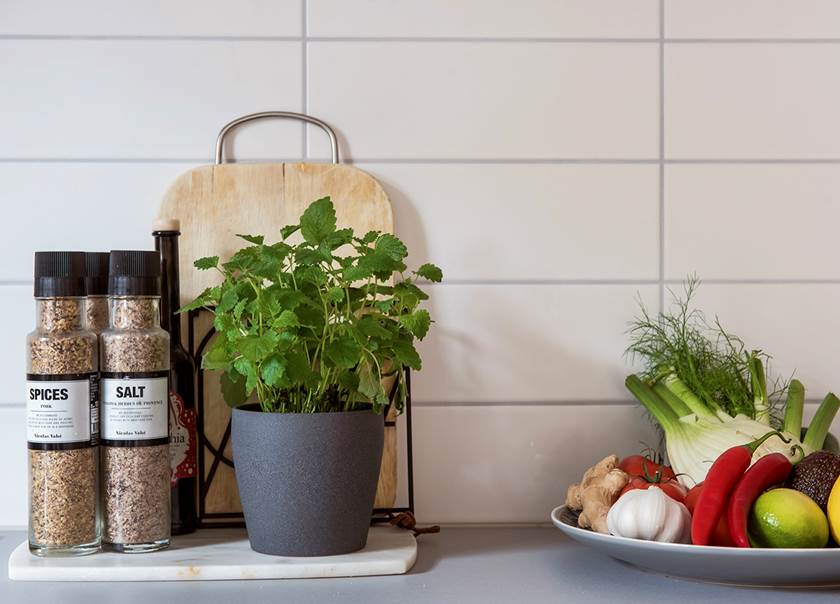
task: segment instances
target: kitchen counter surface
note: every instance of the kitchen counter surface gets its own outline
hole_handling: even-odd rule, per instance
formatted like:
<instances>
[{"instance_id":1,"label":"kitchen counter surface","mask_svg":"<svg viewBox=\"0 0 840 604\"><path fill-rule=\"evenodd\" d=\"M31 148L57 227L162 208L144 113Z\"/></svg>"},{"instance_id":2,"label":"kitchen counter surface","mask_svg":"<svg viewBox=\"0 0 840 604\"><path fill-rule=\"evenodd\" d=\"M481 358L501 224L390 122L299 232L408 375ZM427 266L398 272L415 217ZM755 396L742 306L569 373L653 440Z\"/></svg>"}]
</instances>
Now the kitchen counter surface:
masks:
<instances>
[{"instance_id":1,"label":"kitchen counter surface","mask_svg":"<svg viewBox=\"0 0 840 604\"><path fill-rule=\"evenodd\" d=\"M8 581L6 565L10 552L25 538L24 532L0 532L0 557L4 565L0 579L0 603L47 602L51 604L87 604L98 601L121 603L136 602L177 602L181 604L200 604L241 602L249 604L286 602L309 603L343 602L372 604L380 602L419 603L466 603L515 602L526 604L573 602L583 604L593 602L650 603L653 599L688 604L693 602L724 601L731 604L760 601L764 604L800 602L837 602L840 590L781 590L742 588L705 584L660 576L640 571L591 551L567 539L554 528L444 528L440 534L420 536L418 560L411 573L403 576L302 580L117 583L45 583Z\"/></svg>"}]
</instances>

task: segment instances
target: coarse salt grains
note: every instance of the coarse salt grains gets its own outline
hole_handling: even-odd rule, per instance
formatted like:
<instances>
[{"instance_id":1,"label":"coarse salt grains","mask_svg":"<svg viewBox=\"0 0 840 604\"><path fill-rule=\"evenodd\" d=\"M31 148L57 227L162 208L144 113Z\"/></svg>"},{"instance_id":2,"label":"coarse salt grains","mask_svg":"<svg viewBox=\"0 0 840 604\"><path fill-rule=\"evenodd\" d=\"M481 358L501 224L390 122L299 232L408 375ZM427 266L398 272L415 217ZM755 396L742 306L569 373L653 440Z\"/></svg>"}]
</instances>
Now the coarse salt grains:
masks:
<instances>
[{"instance_id":1,"label":"coarse salt grains","mask_svg":"<svg viewBox=\"0 0 840 604\"><path fill-rule=\"evenodd\" d=\"M170 541L170 474L168 416L169 334L160 327L160 257L155 251L111 251L109 271L109 327L100 336L101 359L102 455L103 542L110 550L133 553L152 551L167 547Z\"/></svg>"}]
</instances>

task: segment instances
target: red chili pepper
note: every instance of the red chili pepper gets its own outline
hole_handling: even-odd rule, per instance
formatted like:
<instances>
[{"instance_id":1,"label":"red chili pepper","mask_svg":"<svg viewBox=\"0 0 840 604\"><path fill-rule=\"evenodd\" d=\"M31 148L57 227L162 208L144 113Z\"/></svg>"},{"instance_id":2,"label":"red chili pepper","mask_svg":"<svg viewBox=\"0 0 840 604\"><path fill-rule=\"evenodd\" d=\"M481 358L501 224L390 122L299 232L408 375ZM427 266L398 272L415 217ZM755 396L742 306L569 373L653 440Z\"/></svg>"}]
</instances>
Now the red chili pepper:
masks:
<instances>
[{"instance_id":1,"label":"red chili pepper","mask_svg":"<svg viewBox=\"0 0 840 604\"><path fill-rule=\"evenodd\" d=\"M779 452L766 455L757 460L743 475L736 485L729 500L727 511L727 519L730 536L736 547L750 548L750 544L747 534L747 516L753 504L760 494L770 487L785 481L792 470L792 465L789 459Z\"/></svg>"},{"instance_id":2,"label":"red chili pepper","mask_svg":"<svg viewBox=\"0 0 840 604\"><path fill-rule=\"evenodd\" d=\"M737 482L748 468L753 454L762 443L772 436L777 436L787 443L791 441L778 431L773 431L750 443L733 447L725 451L715 460L704 481L704 487L698 499L692 519L691 528L692 543L699 545L709 545L719 521L725 510L728 499Z\"/></svg>"}]
</instances>

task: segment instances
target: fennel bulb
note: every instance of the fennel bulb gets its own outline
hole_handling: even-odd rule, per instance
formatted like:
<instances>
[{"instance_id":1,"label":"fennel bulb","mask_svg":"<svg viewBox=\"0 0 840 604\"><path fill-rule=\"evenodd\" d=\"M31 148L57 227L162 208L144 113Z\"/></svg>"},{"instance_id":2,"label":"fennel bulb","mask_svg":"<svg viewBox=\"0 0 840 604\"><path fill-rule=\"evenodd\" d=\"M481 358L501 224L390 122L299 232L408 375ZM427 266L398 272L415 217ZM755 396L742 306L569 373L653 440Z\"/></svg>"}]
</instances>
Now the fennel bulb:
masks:
<instances>
[{"instance_id":1,"label":"fennel bulb","mask_svg":"<svg viewBox=\"0 0 840 604\"><path fill-rule=\"evenodd\" d=\"M665 433L668 458L681 483L689 487L703 481L714 460L724 451L734 446L743 445L756 440L768 432L768 424L740 414L733 417L720 410L713 412L707 409L701 416L694 412L680 416L677 410L683 410L682 405L675 410L667 395L663 396L635 375L627 376L625 384L630 391L655 418L662 427ZM753 461L771 452L780 452L793 462L797 462L810 453L821 448L829 427L840 405L840 400L830 392L823 401L803 441L799 439L799 431L794 421L786 422L784 435L791 440L787 444L780 438L770 438L759 446L753 456ZM788 403L793 409L800 405L799 399L793 400L789 396ZM668 392L680 399L669 385L665 383ZM804 399L804 389L798 388L794 392L801 392ZM693 401L689 408L696 406L697 401Z\"/></svg>"}]
</instances>

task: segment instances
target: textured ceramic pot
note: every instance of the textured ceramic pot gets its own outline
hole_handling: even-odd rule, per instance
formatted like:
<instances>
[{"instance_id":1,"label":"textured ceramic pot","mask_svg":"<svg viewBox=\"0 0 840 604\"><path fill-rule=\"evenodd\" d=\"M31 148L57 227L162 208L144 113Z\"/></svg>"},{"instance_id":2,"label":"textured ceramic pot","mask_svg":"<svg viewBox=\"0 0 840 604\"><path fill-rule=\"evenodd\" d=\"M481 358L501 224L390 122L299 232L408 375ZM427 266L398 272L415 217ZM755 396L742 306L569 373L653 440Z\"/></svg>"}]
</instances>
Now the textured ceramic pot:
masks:
<instances>
[{"instance_id":1,"label":"textured ceramic pot","mask_svg":"<svg viewBox=\"0 0 840 604\"><path fill-rule=\"evenodd\" d=\"M379 477L384 435L383 417L371 411L301 414L263 413L257 405L246 405L232 410L232 447L238 487L251 547L257 552L287 556L316 556L337 555L359 550L365 546Z\"/></svg>"}]
</instances>

